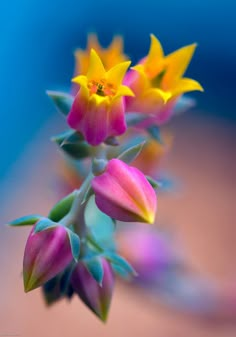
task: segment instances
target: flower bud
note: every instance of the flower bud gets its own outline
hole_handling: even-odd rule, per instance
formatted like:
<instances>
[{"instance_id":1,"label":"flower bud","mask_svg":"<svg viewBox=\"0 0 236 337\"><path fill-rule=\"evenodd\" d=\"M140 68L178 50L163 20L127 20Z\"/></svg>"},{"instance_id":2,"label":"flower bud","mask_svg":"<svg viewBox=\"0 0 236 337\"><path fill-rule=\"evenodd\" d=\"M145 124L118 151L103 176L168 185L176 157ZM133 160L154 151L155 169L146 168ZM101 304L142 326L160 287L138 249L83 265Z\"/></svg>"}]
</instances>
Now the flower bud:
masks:
<instances>
[{"instance_id":1,"label":"flower bud","mask_svg":"<svg viewBox=\"0 0 236 337\"><path fill-rule=\"evenodd\" d=\"M25 291L27 292L40 286L55 276L66 268L73 258L70 243L66 228L59 225L58 226L35 233L33 228L28 238L26 245L24 254L23 267L24 283Z\"/></svg>"},{"instance_id":2,"label":"flower bud","mask_svg":"<svg viewBox=\"0 0 236 337\"><path fill-rule=\"evenodd\" d=\"M74 292L76 292L84 303L103 321L106 321L109 309L114 286L114 274L111 267L110 263L106 259L102 259L102 264L104 273L103 278L102 285L98 284L88 271L84 264L80 262L75 268L71 278L71 284L73 288Z\"/></svg>"},{"instance_id":3,"label":"flower bud","mask_svg":"<svg viewBox=\"0 0 236 337\"><path fill-rule=\"evenodd\" d=\"M95 200L97 205L100 210L114 219L129 222L137 222L135 221L150 223L154 222L157 204L157 200L155 192L143 173L136 168L128 165L118 159L112 159L107 165L104 173L96 177L92 181L92 187L95 193Z\"/></svg>"}]
</instances>

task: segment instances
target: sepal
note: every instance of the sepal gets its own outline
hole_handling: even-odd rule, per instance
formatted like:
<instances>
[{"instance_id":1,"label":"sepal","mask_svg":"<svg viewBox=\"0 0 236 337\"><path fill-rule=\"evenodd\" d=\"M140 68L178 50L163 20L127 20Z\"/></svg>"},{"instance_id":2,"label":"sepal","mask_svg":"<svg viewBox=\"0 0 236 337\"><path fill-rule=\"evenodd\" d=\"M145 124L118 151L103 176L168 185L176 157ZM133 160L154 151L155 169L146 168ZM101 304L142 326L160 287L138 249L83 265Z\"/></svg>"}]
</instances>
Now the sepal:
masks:
<instances>
[{"instance_id":1,"label":"sepal","mask_svg":"<svg viewBox=\"0 0 236 337\"><path fill-rule=\"evenodd\" d=\"M82 159L88 157L90 154L90 147L83 137L79 132L73 130L69 130L62 133L52 137L52 141L56 142L59 146L64 152L66 154L75 159Z\"/></svg>"},{"instance_id":2,"label":"sepal","mask_svg":"<svg viewBox=\"0 0 236 337\"><path fill-rule=\"evenodd\" d=\"M48 218L56 222L60 221L66 214L68 214L71 208L73 202L75 198L77 191L74 191L68 195L55 204L48 214Z\"/></svg>"},{"instance_id":3,"label":"sepal","mask_svg":"<svg viewBox=\"0 0 236 337\"><path fill-rule=\"evenodd\" d=\"M52 91L47 91L47 95L52 99L58 111L62 113L66 117L69 113L71 109L73 101L74 101L74 97L68 94L62 92Z\"/></svg>"},{"instance_id":4,"label":"sepal","mask_svg":"<svg viewBox=\"0 0 236 337\"><path fill-rule=\"evenodd\" d=\"M122 277L129 278L135 277L137 276L137 272L134 269L124 258L117 254L113 252L104 252L103 255L112 265L113 266L115 271L119 273Z\"/></svg>"},{"instance_id":5,"label":"sepal","mask_svg":"<svg viewBox=\"0 0 236 337\"><path fill-rule=\"evenodd\" d=\"M83 261L83 262L85 266L90 274L99 285L102 286L102 284L104 273L103 267L101 259L97 256L94 257Z\"/></svg>"},{"instance_id":6,"label":"sepal","mask_svg":"<svg viewBox=\"0 0 236 337\"><path fill-rule=\"evenodd\" d=\"M130 147L130 148L127 149L120 154L118 154L120 155L116 158L128 164L135 160L138 155L139 155L142 150L143 147L145 143L145 141L142 141L142 142Z\"/></svg>"},{"instance_id":7,"label":"sepal","mask_svg":"<svg viewBox=\"0 0 236 337\"><path fill-rule=\"evenodd\" d=\"M68 228L66 228L68 236L70 243L72 255L75 261L78 262L80 251L80 239L78 235Z\"/></svg>"},{"instance_id":8,"label":"sepal","mask_svg":"<svg viewBox=\"0 0 236 337\"><path fill-rule=\"evenodd\" d=\"M42 218L44 218L40 215L36 214L32 214L30 215L24 216L16 219L8 223L7 225L12 226L16 226L16 227L33 225Z\"/></svg>"}]
</instances>

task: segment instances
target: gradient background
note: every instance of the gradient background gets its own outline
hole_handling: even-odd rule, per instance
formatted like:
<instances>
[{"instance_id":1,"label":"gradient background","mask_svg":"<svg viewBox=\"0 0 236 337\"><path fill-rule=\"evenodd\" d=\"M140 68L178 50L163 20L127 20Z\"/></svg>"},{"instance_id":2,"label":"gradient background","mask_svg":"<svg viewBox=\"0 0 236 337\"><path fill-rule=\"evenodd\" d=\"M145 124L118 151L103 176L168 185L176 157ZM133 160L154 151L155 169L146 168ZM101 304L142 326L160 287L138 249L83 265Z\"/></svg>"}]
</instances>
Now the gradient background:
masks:
<instances>
[{"instance_id":1,"label":"gradient background","mask_svg":"<svg viewBox=\"0 0 236 337\"><path fill-rule=\"evenodd\" d=\"M191 112L173 121L170 126L176 134L176 141L167 168L188 186L181 196L162 200L160 204L160 221L172 223L178 237L196 270L224 285L236 280L234 265L236 231L234 225L233 205L235 201L235 104L236 52L235 35L236 27L235 20L236 2L228 0L223 1L149 1L96 1L84 2L71 0L45 1L16 0L10 1L2 0L0 4L0 82L2 128L0 134L1 153L0 180L1 222L27 213L47 211L55 198L51 189L50 175L55 167L53 152L54 146L48 142L49 134L63 127L51 103L45 94L45 89L65 89L69 87L74 65L73 50L79 46L84 48L88 31L97 31L101 43L108 44L115 32L125 36L125 49L135 62L149 50L149 33L154 33L162 42L166 53L193 42L199 45L188 72L191 77L199 80L205 90L204 94L197 93L192 96L197 98L198 106ZM120 336L126 333L125 327L130 330L128 336L159 336L168 337L217 336L232 337L236 335L234 323L201 321L161 308L147 300L143 294L131 294L119 289L107 328L102 327L82 306L74 302L72 306L61 305L49 312L45 310L39 295L24 295L20 278L21 260L27 230L10 232L4 228L0 235L1 251L0 262L4 277L1 282L0 305L0 333L16 333L26 337L47 335L46 324L50 326L52 336L65 336L69 328L68 336L90 336L94 333L93 328L99 336ZM44 324L39 330L34 332L38 324ZM73 325L74 319L82 330ZM41 156L43 164L37 165ZM9 255L9 247L15 247ZM35 142L39 144L35 151Z\"/></svg>"}]
</instances>

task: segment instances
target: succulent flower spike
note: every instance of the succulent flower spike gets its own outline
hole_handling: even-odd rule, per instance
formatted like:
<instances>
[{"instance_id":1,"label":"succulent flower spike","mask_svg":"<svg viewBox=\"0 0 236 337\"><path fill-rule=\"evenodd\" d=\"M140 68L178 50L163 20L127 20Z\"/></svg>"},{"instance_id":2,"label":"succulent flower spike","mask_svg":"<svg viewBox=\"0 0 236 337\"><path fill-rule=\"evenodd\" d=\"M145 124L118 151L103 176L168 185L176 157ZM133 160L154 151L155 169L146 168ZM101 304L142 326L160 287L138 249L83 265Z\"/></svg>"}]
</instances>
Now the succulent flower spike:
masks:
<instances>
[{"instance_id":1,"label":"succulent flower spike","mask_svg":"<svg viewBox=\"0 0 236 337\"><path fill-rule=\"evenodd\" d=\"M28 238L26 245L24 254L23 267L24 283L25 291L27 292L36 288L47 282L49 280L65 269L73 259L70 242L69 240L67 231L65 227L59 225L55 227L47 229L43 231L35 233L33 228Z\"/></svg>"},{"instance_id":2,"label":"succulent flower spike","mask_svg":"<svg viewBox=\"0 0 236 337\"><path fill-rule=\"evenodd\" d=\"M123 51L123 41L122 37L118 35L114 37L110 45L106 48L104 48L100 45L96 34L93 33L88 35L87 46L86 50L78 49L75 52L75 63L76 61L75 70L75 75L81 74L82 75L86 75L89 66L89 62L90 52L93 48L101 58L103 64L106 69L110 69L117 64L126 60L127 58Z\"/></svg>"},{"instance_id":3,"label":"succulent flower spike","mask_svg":"<svg viewBox=\"0 0 236 337\"><path fill-rule=\"evenodd\" d=\"M102 263L104 273L103 278L102 285L96 282L82 262L78 263L72 275L71 280L71 284L73 289L79 296L84 303L103 321L106 321L110 305L115 281L113 272L110 264L107 260L103 258Z\"/></svg>"},{"instance_id":4,"label":"succulent flower spike","mask_svg":"<svg viewBox=\"0 0 236 337\"><path fill-rule=\"evenodd\" d=\"M70 127L82 133L88 143L95 146L105 141L107 137L122 135L126 130L125 114L123 96L133 96L133 93L130 88L122 84L123 78L130 64L130 61L120 63L111 68L110 70L106 71L100 58L96 52L92 48L90 55L89 65L87 75L80 75L72 79L72 81L80 85L80 90L76 96L70 112L67 118L67 121Z\"/></svg>"},{"instance_id":5,"label":"succulent flower spike","mask_svg":"<svg viewBox=\"0 0 236 337\"><path fill-rule=\"evenodd\" d=\"M127 111L132 112L141 112L153 114L162 121L169 118L171 112L179 97L186 92L198 90L203 91L202 86L196 81L192 79L183 77L184 74L190 62L196 47L196 44L192 44L184 47L166 56L165 56L161 45L158 39L153 35L151 35L151 43L148 55L139 62L126 76L125 83L133 90L135 97L126 99L127 105ZM164 113L164 117L160 116Z\"/></svg>"},{"instance_id":6,"label":"succulent flower spike","mask_svg":"<svg viewBox=\"0 0 236 337\"><path fill-rule=\"evenodd\" d=\"M107 165L104 173L96 177L92 181L92 187L95 193L95 200L97 205L100 210L115 219L128 222L136 222L136 221L149 223L153 223L155 218L157 204L157 200L155 192L143 173L136 168L128 165L118 159L112 159Z\"/></svg>"}]
</instances>

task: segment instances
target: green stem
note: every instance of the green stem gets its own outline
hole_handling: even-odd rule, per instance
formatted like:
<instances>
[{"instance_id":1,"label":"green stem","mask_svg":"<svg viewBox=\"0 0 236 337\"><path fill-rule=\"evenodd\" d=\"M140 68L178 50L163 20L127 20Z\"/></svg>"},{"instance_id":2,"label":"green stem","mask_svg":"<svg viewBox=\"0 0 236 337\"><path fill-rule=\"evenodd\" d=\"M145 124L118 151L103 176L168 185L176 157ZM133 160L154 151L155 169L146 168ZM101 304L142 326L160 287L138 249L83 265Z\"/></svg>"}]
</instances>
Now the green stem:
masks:
<instances>
[{"instance_id":1,"label":"green stem","mask_svg":"<svg viewBox=\"0 0 236 337\"><path fill-rule=\"evenodd\" d=\"M84 234L85 221L84 220L84 210L86 205L86 201L84 204L83 201L86 193L90 186L91 180L93 177L93 173L92 175L91 171L85 179L80 188L74 192L76 195L74 199L70 210L68 214L62 219L61 219L60 223L66 226L68 226L73 225L76 233L79 235Z\"/></svg>"}]
</instances>

